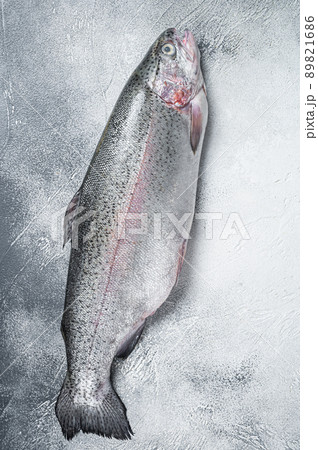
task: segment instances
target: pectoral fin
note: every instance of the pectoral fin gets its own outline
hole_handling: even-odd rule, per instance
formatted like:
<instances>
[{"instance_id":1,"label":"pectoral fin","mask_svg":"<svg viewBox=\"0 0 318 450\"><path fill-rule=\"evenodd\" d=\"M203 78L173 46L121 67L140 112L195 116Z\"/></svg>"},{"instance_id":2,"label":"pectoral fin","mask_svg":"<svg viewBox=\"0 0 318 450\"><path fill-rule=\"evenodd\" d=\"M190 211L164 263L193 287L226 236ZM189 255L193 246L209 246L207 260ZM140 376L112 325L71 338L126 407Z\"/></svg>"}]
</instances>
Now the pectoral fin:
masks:
<instances>
[{"instance_id":1,"label":"pectoral fin","mask_svg":"<svg viewBox=\"0 0 318 450\"><path fill-rule=\"evenodd\" d=\"M192 100L190 106L190 134L191 146L194 154L196 153L202 137L205 131L207 119L207 104L205 88L203 87L200 91Z\"/></svg>"},{"instance_id":2,"label":"pectoral fin","mask_svg":"<svg viewBox=\"0 0 318 450\"><path fill-rule=\"evenodd\" d=\"M69 204L66 210L66 212L64 218L64 235L63 248L69 240L71 240L72 232L72 224L78 212L78 209L80 201L80 190L76 192L76 193Z\"/></svg>"},{"instance_id":3,"label":"pectoral fin","mask_svg":"<svg viewBox=\"0 0 318 450\"><path fill-rule=\"evenodd\" d=\"M191 129L190 133L191 145L194 155L195 154L199 144L202 132L202 112L200 106L200 104L195 101L195 98L191 103Z\"/></svg>"}]
</instances>

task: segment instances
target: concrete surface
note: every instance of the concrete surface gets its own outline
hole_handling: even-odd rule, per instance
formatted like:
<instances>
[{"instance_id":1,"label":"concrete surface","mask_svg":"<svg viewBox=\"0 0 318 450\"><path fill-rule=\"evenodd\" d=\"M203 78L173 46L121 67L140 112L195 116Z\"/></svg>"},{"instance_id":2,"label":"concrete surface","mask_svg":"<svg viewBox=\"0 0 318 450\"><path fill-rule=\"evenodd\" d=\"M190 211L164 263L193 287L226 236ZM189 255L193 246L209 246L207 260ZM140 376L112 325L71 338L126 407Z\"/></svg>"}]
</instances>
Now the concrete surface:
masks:
<instances>
[{"instance_id":1,"label":"concrete surface","mask_svg":"<svg viewBox=\"0 0 318 450\"><path fill-rule=\"evenodd\" d=\"M2 298L1 373L1 418L4 449L205 449L209 450L256 449L299 449L298 412L298 87L299 6L297 1L167 1L45 1L2 0L0 85L1 187L1 294ZM115 387L126 405L135 437L129 442L113 441L91 435L79 434L70 444L65 441L54 413L54 404L65 373L64 344L59 330L67 271L69 247L62 250L61 218L68 203L79 186L113 105L128 78L156 37L167 27L190 28L199 42L209 99L210 114L199 183L197 212L222 212L222 219L215 222L213 239L206 240L202 221L195 222L185 264L177 286L166 303L148 323L139 345L127 360L115 364ZM235 225L228 239L220 239L232 212L238 214L251 239L243 239Z\"/></svg>"}]
</instances>

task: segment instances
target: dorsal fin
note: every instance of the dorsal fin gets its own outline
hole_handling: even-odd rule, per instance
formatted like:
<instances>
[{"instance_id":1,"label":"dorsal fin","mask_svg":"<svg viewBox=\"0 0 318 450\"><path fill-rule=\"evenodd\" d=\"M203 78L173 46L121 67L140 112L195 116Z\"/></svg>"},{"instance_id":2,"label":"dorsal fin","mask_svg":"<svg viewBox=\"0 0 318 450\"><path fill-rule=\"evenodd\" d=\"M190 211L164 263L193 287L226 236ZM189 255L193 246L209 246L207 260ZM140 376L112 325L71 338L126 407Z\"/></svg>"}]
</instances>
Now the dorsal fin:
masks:
<instances>
[{"instance_id":1,"label":"dorsal fin","mask_svg":"<svg viewBox=\"0 0 318 450\"><path fill-rule=\"evenodd\" d=\"M72 224L75 218L79 211L78 210L79 205L80 201L80 190L78 190L72 199L67 208L66 211L64 218L64 235L63 248L67 242L71 240L72 234Z\"/></svg>"}]
</instances>

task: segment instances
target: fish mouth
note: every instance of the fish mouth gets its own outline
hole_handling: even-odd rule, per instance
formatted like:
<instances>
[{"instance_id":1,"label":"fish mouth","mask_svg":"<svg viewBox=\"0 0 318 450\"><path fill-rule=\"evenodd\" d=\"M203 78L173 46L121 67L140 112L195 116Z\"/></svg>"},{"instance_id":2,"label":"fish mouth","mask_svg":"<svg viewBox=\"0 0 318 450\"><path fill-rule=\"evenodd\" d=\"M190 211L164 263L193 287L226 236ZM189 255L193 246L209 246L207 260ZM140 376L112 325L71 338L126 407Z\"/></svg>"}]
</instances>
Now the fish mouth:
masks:
<instances>
[{"instance_id":1,"label":"fish mouth","mask_svg":"<svg viewBox=\"0 0 318 450\"><path fill-rule=\"evenodd\" d=\"M195 85L194 96L203 88L203 89L206 94L204 82L201 70L200 63L200 52L197 44L193 34L189 29L185 29L183 35L174 29L175 36L180 50L183 56L188 63L191 68L191 76Z\"/></svg>"},{"instance_id":2,"label":"fish mouth","mask_svg":"<svg viewBox=\"0 0 318 450\"><path fill-rule=\"evenodd\" d=\"M192 60L194 61L194 57L197 56L198 50L195 39L191 31L187 29L186 29L184 33L184 35L182 41L183 44L185 49Z\"/></svg>"},{"instance_id":3,"label":"fish mouth","mask_svg":"<svg viewBox=\"0 0 318 450\"><path fill-rule=\"evenodd\" d=\"M200 54L199 50L194 37L191 31L187 29L186 28L182 37L180 37L180 33L175 29L175 33L176 39L179 44L179 45L183 51L186 58L188 60L192 63L198 63Z\"/></svg>"}]
</instances>

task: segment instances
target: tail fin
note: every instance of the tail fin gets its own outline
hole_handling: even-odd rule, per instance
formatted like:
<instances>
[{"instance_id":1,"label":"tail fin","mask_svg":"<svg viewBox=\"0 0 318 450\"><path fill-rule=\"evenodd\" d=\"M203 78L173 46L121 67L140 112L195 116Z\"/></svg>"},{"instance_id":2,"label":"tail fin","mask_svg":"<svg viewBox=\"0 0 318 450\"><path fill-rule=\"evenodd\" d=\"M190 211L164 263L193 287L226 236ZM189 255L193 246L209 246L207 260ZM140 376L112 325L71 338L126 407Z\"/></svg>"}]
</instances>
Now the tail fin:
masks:
<instances>
[{"instance_id":1,"label":"tail fin","mask_svg":"<svg viewBox=\"0 0 318 450\"><path fill-rule=\"evenodd\" d=\"M90 403L85 395L85 402L75 402L74 397L71 393L70 384L67 377L65 381L55 407L56 414L61 426L64 435L66 439L70 440L81 430L85 433L93 433L110 438L112 437L122 440L131 439L132 431L126 415L126 407L114 390L110 382L107 385L107 390L104 391L103 397L97 400L94 397Z\"/></svg>"}]
</instances>

